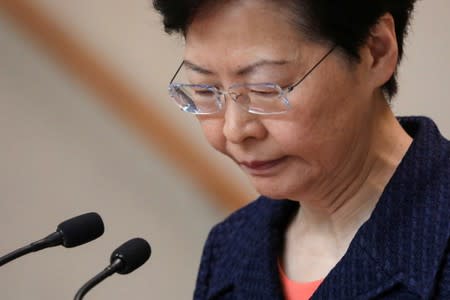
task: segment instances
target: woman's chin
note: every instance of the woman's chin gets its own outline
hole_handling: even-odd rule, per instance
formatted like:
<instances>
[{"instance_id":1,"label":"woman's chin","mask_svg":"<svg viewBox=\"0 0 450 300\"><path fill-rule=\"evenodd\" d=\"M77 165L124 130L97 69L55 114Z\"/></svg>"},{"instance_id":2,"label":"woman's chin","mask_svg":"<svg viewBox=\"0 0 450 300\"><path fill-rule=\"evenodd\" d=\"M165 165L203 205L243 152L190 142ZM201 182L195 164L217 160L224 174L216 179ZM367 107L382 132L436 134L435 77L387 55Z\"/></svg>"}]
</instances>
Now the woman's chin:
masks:
<instances>
[{"instance_id":1,"label":"woman's chin","mask_svg":"<svg viewBox=\"0 0 450 300\"><path fill-rule=\"evenodd\" d=\"M252 181L254 187L258 193L264 196L274 199L292 199L296 193L292 190L287 187L277 183L273 181L264 183L260 182L256 182Z\"/></svg>"},{"instance_id":2,"label":"woman's chin","mask_svg":"<svg viewBox=\"0 0 450 300\"><path fill-rule=\"evenodd\" d=\"M308 165L303 164L299 165L296 162L295 167L281 169L276 172L265 174L254 174L245 170L252 185L259 194L275 199L299 199L311 193L311 187L315 185L313 183L320 179L321 172L312 168Z\"/></svg>"}]
</instances>

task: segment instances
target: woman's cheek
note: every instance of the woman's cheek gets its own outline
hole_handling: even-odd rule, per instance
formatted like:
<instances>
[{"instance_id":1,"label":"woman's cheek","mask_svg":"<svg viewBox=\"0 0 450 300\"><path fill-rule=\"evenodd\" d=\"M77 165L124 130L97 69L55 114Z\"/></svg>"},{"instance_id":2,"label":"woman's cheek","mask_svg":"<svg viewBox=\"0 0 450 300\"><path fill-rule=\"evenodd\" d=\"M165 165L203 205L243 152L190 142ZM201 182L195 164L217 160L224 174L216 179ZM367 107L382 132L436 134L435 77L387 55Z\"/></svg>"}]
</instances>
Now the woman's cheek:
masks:
<instances>
[{"instance_id":1,"label":"woman's cheek","mask_svg":"<svg viewBox=\"0 0 450 300\"><path fill-rule=\"evenodd\" d=\"M223 123L222 119L214 118L198 117L199 121L206 139L213 148L220 152L225 153L226 147L226 142L225 137L223 133Z\"/></svg>"}]
</instances>

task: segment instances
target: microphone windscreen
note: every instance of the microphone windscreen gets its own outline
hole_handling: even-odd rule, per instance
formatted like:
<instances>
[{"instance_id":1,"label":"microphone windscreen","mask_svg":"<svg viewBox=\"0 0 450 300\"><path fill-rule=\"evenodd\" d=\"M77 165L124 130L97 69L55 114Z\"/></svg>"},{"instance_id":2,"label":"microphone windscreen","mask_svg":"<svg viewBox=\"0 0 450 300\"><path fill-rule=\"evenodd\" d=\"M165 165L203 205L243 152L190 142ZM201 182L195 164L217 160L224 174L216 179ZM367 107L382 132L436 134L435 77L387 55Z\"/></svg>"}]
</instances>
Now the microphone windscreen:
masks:
<instances>
[{"instance_id":1,"label":"microphone windscreen","mask_svg":"<svg viewBox=\"0 0 450 300\"><path fill-rule=\"evenodd\" d=\"M61 233L63 238L63 246L68 248L75 247L80 245L91 241L101 236L104 232L104 225L102 220L100 216L95 212L91 212L67 220L58 225L57 231Z\"/></svg>"},{"instance_id":2,"label":"microphone windscreen","mask_svg":"<svg viewBox=\"0 0 450 300\"><path fill-rule=\"evenodd\" d=\"M122 274L127 274L133 271L138 268L146 262L149 258L151 254L151 248L148 242L141 238L135 238L126 242L116 249L111 255L110 262L113 263L116 259L120 259L122 261L122 265L117 271L117 273Z\"/></svg>"}]
</instances>

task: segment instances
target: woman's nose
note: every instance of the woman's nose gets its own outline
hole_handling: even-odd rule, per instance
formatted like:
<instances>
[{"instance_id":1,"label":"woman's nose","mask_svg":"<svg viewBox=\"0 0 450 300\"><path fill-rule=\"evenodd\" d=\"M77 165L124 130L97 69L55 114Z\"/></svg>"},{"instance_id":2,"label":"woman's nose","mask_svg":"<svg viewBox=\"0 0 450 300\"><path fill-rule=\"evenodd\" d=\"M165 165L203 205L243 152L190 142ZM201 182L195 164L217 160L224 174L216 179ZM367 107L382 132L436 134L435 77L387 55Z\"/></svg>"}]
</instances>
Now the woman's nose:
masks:
<instances>
[{"instance_id":1,"label":"woman's nose","mask_svg":"<svg viewBox=\"0 0 450 300\"><path fill-rule=\"evenodd\" d=\"M237 144L243 142L248 139L262 139L267 135L267 131L260 119L260 116L250 113L243 107L238 103L230 99L225 102L224 113L224 122L223 133L226 138L229 142Z\"/></svg>"}]
</instances>

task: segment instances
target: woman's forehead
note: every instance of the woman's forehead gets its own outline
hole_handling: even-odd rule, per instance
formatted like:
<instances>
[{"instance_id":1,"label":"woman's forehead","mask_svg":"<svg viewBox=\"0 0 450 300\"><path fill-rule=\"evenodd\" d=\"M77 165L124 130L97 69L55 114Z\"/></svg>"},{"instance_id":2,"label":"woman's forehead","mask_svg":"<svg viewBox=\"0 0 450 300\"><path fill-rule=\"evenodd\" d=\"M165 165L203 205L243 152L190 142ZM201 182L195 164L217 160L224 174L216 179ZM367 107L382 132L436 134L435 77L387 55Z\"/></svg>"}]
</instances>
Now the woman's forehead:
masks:
<instances>
[{"instance_id":1,"label":"woman's forehead","mask_svg":"<svg viewBox=\"0 0 450 300\"><path fill-rule=\"evenodd\" d=\"M185 44L185 60L201 66L201 63L206 70L209 64L215 64L217 60L234 64L234 68L244 68L259 61L288 61L297 60L305 42L298 30L283 16L277 11L272 11L262 4L242 5L237 0L235 7L223 6L219 10L205 14L200 13L194 19L187 32Z\"/></svg>"}]
</instances>

